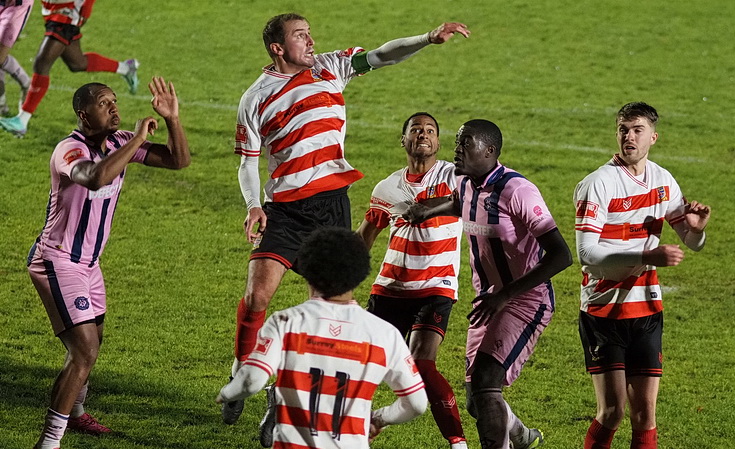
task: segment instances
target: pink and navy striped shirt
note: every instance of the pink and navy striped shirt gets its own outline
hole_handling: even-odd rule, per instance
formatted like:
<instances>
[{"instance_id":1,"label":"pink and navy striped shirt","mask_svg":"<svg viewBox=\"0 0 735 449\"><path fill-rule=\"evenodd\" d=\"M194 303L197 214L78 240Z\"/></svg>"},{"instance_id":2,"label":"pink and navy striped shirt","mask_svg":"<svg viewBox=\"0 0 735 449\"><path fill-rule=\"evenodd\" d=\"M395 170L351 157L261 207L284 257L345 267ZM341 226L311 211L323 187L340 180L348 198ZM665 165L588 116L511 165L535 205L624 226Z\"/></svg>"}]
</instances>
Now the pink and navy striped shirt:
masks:
<instances>
[{"instance_id":1,"label":"pink and navy striped shirt","mask_svg":"<svg viewBox=\"0 0 735 449\"><path fill-rule=\"evenodd\" d=\"M478 295L495 292L526 273L540 261L543 252L536 238L557 227L537 187L517 172L498 163L495 169L489 174L481 185L477 186L466 176L459 176L455 193L459 202L464 231L470 247L470 263L473 275L473 285ZM550 280L520 295L525 303L546 304L554 310L554 296Z\"/></svg>"},{"instance_id":2,"label":"pink and navy striped shirt","mask_svg":"<svg viewBox=\"0 0 735 449\"><path fill-rule=\"evenodd\" d=\"M108 137L106 144L108 152L106 156L98 149L79 131L75 130L57 145L52 154L50 163L51 185L45 225L32 252L42 250L42 257L60 257L67 258L73 262L94 266L102 252L106 244L125 175L125 170L109 184L93 191L70 180L73 167L84 161L98 161L116 151L131 139L134 134L128 131L118 131ZM136 152L130 162L144 163L151 142L146 141Z\"/></svg>"}]
</instances>

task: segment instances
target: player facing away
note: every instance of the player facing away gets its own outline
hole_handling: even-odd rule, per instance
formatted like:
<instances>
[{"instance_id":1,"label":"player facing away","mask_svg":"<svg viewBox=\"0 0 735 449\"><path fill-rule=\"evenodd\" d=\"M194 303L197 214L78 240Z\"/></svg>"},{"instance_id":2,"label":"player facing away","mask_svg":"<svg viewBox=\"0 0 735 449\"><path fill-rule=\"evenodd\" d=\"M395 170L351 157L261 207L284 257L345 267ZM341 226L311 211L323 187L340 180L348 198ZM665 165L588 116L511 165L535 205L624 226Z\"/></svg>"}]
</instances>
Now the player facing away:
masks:
<instances>
[{"instance_id":1,"label":"player facing away","mask_svg":"<svg viewBox=\"0 0 735 449\"><path fill-rule=\"evenodd\" d=\"M5 92L5 73L9 74L19 85L21 93L19 104L20 106L23 102L30 85L30 78L20 65L16 59L9 54L25 25L32 9L34 0L0 0L0 116L7 116L9 112Z\"/></svg>"},{"instance_id":2,"label":"player facing away","mask_svg":"<svg viewBox=\"0 0 735 449\"><path fill-rule=\"evenodd\" d=\"M232 381L221 389L216 401L220 403L249 397L264 388L270 376L278 374L275 382L276 424L273 431L274 448L367 449L369 440L373 438L387 425L405 422L423 413L428 405L422 378L401 335L391 324L364 310L353 298L353 291L370 271L369 251L359 236L344 228L324 227L315 231L305 240L298 253L300 272L308 282L310 299L297 306L273 313L259 332L255 347ZM381 382L385 382L398 397L394 403L371 412L372 397Z\"/></svg>"},{"instance_id":3,"label":"player facing away","mask_svg":"<svg viewBox=\"0 0 735 449\"><path fill-rule=\"evenodd\" d=\"M304 238L314 229L324 226L352 227L347 187L363 176L346 161L344 153L346 118L343 90L351 79L374 69L401 62L429 44L442 44L458 33L466 37L470 34L462 23L446 23L423 35L393 40L370 52L358 47L316 55L308 21L298 14L285 14L270 18L263 31L264 44L272 62L241 98L238 112L235 151L241 157L238 178L248 212L244 227L247 238L255 246L250 257L245 293L238 306L233 375L241 361L245 361L255 344L257 333L264 321L267 308L287 269L298 271L296 254ZM258 160L264 148L268 162L269 178L265 185L265 203L261 204ZM242 406L240 402L222 406L223 420L230 424L237 421Z\"/></svg>"},{"instance_id":4,"label":"player facing away","mask_svg":"<svg viewBox=\"0 0 735 449\"><path fill-rule=\"evenodd\" d=\"M88 376L95 363L102 339L106 305L105 285L99 265L99 259L107 241L128 164L133 162L155 167L178 169L188 166L190 162L188 143L179 119L178 101L173 85L158 76L149 83L153 108L165 121L168 131L167 145L148 142L146 137L157 129L157 122L152 116L138 120L134 132L119 130L120 119L115 92L103 84L93 83L82 86L74 93L73 106L77 119L77 129L57 144L50 158L51 188L44 228L31 249L28 259L28 268L31 279L47 311L53 330L67 349L65 363L54 384L43 430L35 449L58 449L66 428L93 434L107 433L111 431L85 412L83 404L88 390Z\"/></svg>"},{"instance_id":5,"label":"player facing away","mask_svg":"<svg viewBox=\"0 0 735 449\"><path fill-rule=\"evenodd\" d=\"M687 202L677 183L669 172L648 159L650 149L657 141L657 111L648 104L637 102L624 105L619 111L616 119L618 151L611 160L587 176L577 185L574 195L576 210L575 229L577 254L582 265L581 306L579 328L587 370L591 375L597 401L597 414L587 432L584 449L609 449L614 435L625 414L626 402L630 407L633 449L657 449L656 404L662 368L662 334L663 318L662 293L657 277L656 267L678 265L685 255L678 245L659 243L664 221L669 223L686 246L695 251L701 250L705 243L705 228L710 216L710 208L695 201Z\"/></svg>"},{"instance_id":6,"label":"player facing away","mask_svg":"<svg viewBox=\"0 0 735 449\"><path fill-rule=\"evenodd\" d=\"M412 222L421 222L431 217L447 214L461 217L470 250L470 261L476 293L467 336L467 368L468 410L476 419L482 449L507 449L511 440L515 449L537 448L543 441L543 435L536 429L528 429L514 414L502 396L502 387L511 385L519 375L523 365L531 355L541 333L550 321L554 308L554 293L550 278L572 264L570 250L560 233L537 187L520 174L498 162L502 145L502 133L495 124L486 120L472 120L465 123L456 134L455 173L459 176L453 198L432 208L420 203L413 204L405 217Z\"/></svg>"},{"instance_id":7,"label":"player facing away","mask_svg":"<svg viewBox=\"0 0 735 449\"><path fill-rule=\"evenodd\" d=\"M42 5L42 12L45 22L45 35L33 62L33 74L29 90L17 116L0 119L0 127L18 137L22 137L26 134L29 121L49 88L51 68L60 56L71 72L110 72L120 74L126 81L131 93L136 93L138 86L137 71L139 64L134 58L119 62L93 52L83 53L80 44L81 34L80 29L90 17L95 0L43 0Z\"/></svg>"},{"instance_id":8,"label":"player facing away","mask_svg":"<svg viewBox=\"0 0 735 449\"><path fill-rule=\"evenodd\" d=\"M440 198L450 196L456 185L453 163L437 160L439 148L439 126L435 118L426 112L418 112L409 117L403 124L401 146L406 150L407 166L393 173L375 186L367 213L357 232L370 248L382 230L389 227L390 236L387 250L379 273L372 287L367 310L394 325L407 340L409 348L424 381L433 416L443 436L453 449L467 448L454 392L444 376L437 370L436 359L439 346L444 338L453 304L457 299L462 224L457 217L442 216L413 226L402 217L409 204L419 201L430 202Z\"/></svg>"}]
</instances>

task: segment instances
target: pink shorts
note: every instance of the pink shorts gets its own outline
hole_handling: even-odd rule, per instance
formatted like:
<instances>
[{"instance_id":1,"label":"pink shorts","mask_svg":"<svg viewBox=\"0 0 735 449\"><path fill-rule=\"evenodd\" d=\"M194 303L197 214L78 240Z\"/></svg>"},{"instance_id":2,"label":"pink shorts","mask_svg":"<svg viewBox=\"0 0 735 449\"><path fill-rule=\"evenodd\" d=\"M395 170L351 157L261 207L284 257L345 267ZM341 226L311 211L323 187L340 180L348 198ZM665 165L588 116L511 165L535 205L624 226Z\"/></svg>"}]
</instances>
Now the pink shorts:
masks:
<instances>
[{"instance_id":1,"label":"pink shorts","mask_svg":"<svg viewBox=\"0 0 735 449\"><path fill-rule=\"evenodd\" d=\"M484 326L470 325L467 336L466 357L466 382L470 382L472 373L474 369L474 362L477 351L489 354L506 368L506 374L504 385L509 386L519 377L522 368L533 352L539 337L550 321L553 313L549 305L535 301L529 303L527 299L525 304L521 298L510 302Z\"/></svg>"},{"instance_id":2,"label":"pink shorts","mask_svg":"<svg viewBox=\"0 0 735 449\"><path fill-rule=\"evenodd\" d=\"M74 263L67 259L47 256L42 257L37 250L28 266L31 279L46 309L54 332L57 336L62 332L79 324L96 322L106 311L106 292L103 277L98 264L90 268L85 264Z\"/></svg>"},{"instance_id":3,"label":"pink shorts","mask_svg":"<svg viewBox=\"0 0 735 449\"><path fill-rule=\"evenodd\" d=\"M24 0L20 6L0 6L0 45L7 47L12 48L25 25L31 11L33 4L33 0Z\"/></svg>"}]
</instances>

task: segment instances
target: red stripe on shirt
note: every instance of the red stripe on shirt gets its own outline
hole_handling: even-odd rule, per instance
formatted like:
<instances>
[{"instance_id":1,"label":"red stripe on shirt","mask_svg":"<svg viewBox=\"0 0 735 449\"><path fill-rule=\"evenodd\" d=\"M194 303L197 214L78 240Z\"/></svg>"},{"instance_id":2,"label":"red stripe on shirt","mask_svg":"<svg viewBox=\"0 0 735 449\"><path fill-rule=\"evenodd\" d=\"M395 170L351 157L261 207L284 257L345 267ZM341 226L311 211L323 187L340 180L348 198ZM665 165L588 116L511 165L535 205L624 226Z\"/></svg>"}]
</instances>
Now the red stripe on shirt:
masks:
<instances>
[{"instance_id":1,"label":"red stripe on shirt","mask_svg":"<svg viewBox=\"0 0 735 449\"><path fill-rule=\"evenodd\" d=\"M586 312L594 316L613 319L625 319L649 316L659 312L663 310L662 301L656 300L654 301L626 302L622 303L615 303L600 305L590 304Z\"/></svg>"},{"instance_id":2,"label":"red stripe on shirt","mask_svg":"<svg viewBox=\"0 0 735 449\"><path fill-rule=\"evenodd\" d=\"M635 286L648 286L659 285L656 270L649 270L638 276L630 276L621 281L607 280L603 279L598 282L594 289L595 292L605 292L614 289L621 289L630 290Z\"/></svg>"},{"instance_id":3,"label":"red stripe on shirt","mask_svg":"<svg viewBox=\"0 0 735 449\"><path fill-rule=\"evenodd\" d=\"M294 201L310 197L319 193L338 189L349 185L362 178L363 174L356 170L349 170L351 171L333 174L317 179L301 187L273 193L273 202L287 202Z\"/></svg>"},{"instance_id":4,"label":"red stripe on shirt","mask_svg":"<svg viewBox=\"0 0 735 449\"><path fill-rule=\"evenodd\" d=\"M422 242L411 241L407 239L398 236L394 236L390 241L389 245L389 249L401 252L405 254L419 256L428 256L441 254L447 252L455 251L457 248L457 238L451 238L442 240Z\"/></svg>"},{"instance_id":5,"label":"red stripe on shirt","mask_svg":"<svg viewBox=\"0 0 735 449\"><path fill-rule=\"evenodd\" d=\"M344 98L341 93L318 92L295 103L286 109L275 114L260 130L261 136L267 136L276 130L284 128L292 118L302 113L315 109L324 107L341 106L345 106Z\"/></svg>"},{"instance_id":6,"label":"red stripe on shirt","mask_svg":"<svg viewBox=\"0 0 735 449\"><path fill-rule=\"evenodd\" d=\"M611 200L608 206L608 213L618 213L641 209L653 206L662 202L669 198L669 187L664 185L664 194L657 189L651 189L647 194L636 195L624 198L615 198Z\"/></svg>"},{"instance_id":7,"label":"red stripe on shirt","mask_svg":"<svg viewBox=\"0 0 735 449\"><path fill-rule=\"evenodd\" d=\"M441 183L441 184L425 189L416 196L415 201L420 202L432 198L448 197L452 194L453 190L445 183Z\"/></svg>"},{"instance_id":8,"label":"red stripe on shirt","mask_svg":"<svg viewBox=\"0 0 735 449\"><path fill-rule=\"evenodd\" d=\"M575 231L590 232L601 234L602 230L601 228L592 225L586 224L576 224L575 227Z\"/></svg>"},{"instance_id":9,"label":"red stripe on shirt","mask_svg":"<svg viewBox=\"0 0 735 449\"><path fill-rule=\"evenodd\" d=\"M330 161L343 159L343 152L340 144L334 144L308 153L303 155L281 163L271 174L271 179L276 179L283 176L296 173L313 168L320 164Z\"/></svg>"},{"instance_id":10,"label":"red stripe on shirt","mask_svg":"<svg viewBox=\"0 0 735 449\"><path fill-rule=\"evenodd\" d=\"M378 284L373 284L370 294L372 294L395 298L426 298L432 296L441 296L449 298L456 302L455 295L456 297L456 291L451 288L432 287L424 289L400 290L393 290Z\"/></svg>"},{"instance_id":11,"label":"red stripe on shirt","mask_svg":"<svg viewBox=\"0 0 735 449\"><path fill-rule=\"evenodd\" d=\"M295 352L299 354L312 354L328 356L342 359L359 361L363 364L372 363L382 366L386 366L386 356L383 348L366 342L355 342L310 335L306 333L287 333L284 337L283 350Z\"/></svg>"},{"instance_id":12,"label":"red stripe on shirt","mask_svg":"<svg viewBox=\"0 0 735 449\"><path fill-rule=\"evenodd\" d=\"M306 124L300 128L291 132L284 138L272 141L270 147L270 154L275 154L284 149L291 147L296 143L310 137L331 131L336 131L340 132L344 124L344 120L336 118L326 118L313 121Z\"/></svg>"},{"instance_id":13,"label":"red stripe on shirt","mask_svg":"<svg viewBox=\"0 0 735 449\"><path fill-rule=\"evenodd\" d=\"M282 370L278 372L276 384L279 388L289 388L309 392L312 387L313 381L310 373L301 372L289 370ZM349 398L357 398L367 400L371 400L378 386L373 383L365 381L350 380L344 395ZM336 395L339 384L336 377L325 375L322 378L321 394Z\"/></svg>"},{"instance_id":14,"label":"red stripe on shirt","mask_svg":"<svg viewBox=\"0 0 735 449\"><path fill-rule=\"evenodd\" d=\"M310 70L305 70L298 74L293 76L282 88L279 92L271 96L258 106L258 113L262 115L265 109L289 92L298 87L320 81L320 79L315 79Z\"/></svg>"},{"instance_id":15,"label":"red stripe on shirt","mask_svg":"<svg viewBox=\"0 0 735 449\"><path fill-rule=\"evenodd\" d=\"M428 267L424 269L410 269L387 263L384 263L380 273L381 276L404 282L428 280L440 277L452 277L456 275L452 265Z\"/></svg>"},{"instance_id":16,"label":"red stripe on shirt","mask_svg":"<svg viewBox=\"0 0 735 449\"><path fill-rule=\"evenodd\" d=\"M626 241L632 239L645 239L652 235L660 236L663 226L664 218L660 218L656 220L644 223L637 223L609 224L605 224L602 229L601 238L610 239L614 239Z\"/></svg>"},{"instance_id":17,"label":"red stripe on shirt","mask_svg":"<svg viewBox=\"0 0 735 449\"><path fill-rule=\"evenodd\" d=\"M283 424L306 428L311 428L312 413L308 410L304 410L298 407L278 406L277 411L277 420L279 424ZM365 429L365 419L349 416L342 416L340 421L339 432L341 434L364 435ZM337 429L332 429L332 415L325 413L317 413L315 430L319 431L330 432Z\"/></svg>"},{"instance_id":18,"label":"red stripe on shirt","mask_svg":"<svg viewBox=\"0 0 735 449\"><path fill-rule=\"evenodd\" d=\"M409 226L415 226L421 228L426 228L437 227L448 224L455 223L459 221L459 217L449 216L440 216L431 218L421 223L413 225L401 217L397 218L395 225L396 227Z\"/></svg>"}]
</instances>

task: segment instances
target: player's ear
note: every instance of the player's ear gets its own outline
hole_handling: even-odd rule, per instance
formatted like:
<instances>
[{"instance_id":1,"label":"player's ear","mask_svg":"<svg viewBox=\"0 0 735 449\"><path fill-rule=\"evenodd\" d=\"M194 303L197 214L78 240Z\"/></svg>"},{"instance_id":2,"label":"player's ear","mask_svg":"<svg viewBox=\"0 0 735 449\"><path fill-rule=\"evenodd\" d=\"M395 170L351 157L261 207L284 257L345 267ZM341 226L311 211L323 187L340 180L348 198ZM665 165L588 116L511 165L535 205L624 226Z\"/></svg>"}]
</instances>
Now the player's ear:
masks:
<instances>
[{"instance_id":1,"label":"player's ear","mask_svg":"<svg viewBox=\"0 0 735 449\"><path fill-rule=\"evenodd\" d=\"M400 141L402 147L405 148L406 148L406 139L405 135L402 135Z\"/></svg>"},{"instance_id":2,"label":"player's ear","mask_svg":"<svg viewBox=\"0 0 735 449\"><path fill-rule=\"evenodd\" d=\"M653 132L655 133L652 133L651 141L651 145L655 144L657 141L658 137L658 133L657 132Z\"/></svg>"},{"instance_id":3,"label":"player's ear","mask_svg":"<svg viewBox=\"0 0 735 449\"><path fill-rule=\"evenodd\" d=\"M269 46L272 55L281 56L284 54L283 46L281 44L277 43L271 43Z\"/></svg>"}]
</instances>

